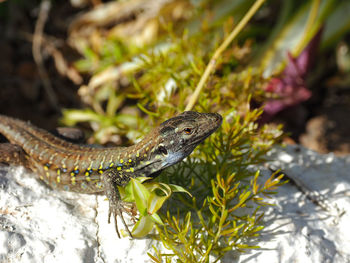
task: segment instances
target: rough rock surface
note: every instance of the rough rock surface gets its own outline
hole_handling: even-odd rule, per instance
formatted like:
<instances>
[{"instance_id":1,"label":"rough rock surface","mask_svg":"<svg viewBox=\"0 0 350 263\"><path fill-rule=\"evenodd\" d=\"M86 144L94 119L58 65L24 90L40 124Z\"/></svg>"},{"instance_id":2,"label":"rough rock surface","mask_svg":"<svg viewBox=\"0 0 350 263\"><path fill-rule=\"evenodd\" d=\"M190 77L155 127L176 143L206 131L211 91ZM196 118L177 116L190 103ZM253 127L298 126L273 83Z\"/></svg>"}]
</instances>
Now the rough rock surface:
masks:
<instances>
[{"instance_id":1,"label":"rough rock surface","mask_svg":"<svg viewBox=\"0 0 350 263\"><path fill-rule=\"evenodd\" d=\"M21 168L12 168L8 171L4 170L0 171L0 262L73 262L77 263L82 262L86 263L93 262L150 262L146 252L150 250L152 241L148 239L139 240L126 238L118 239L113 224L107 224L108 203L103 195L91 195L57 191L50 189L40 181L31 176Z\"/></svg>"},{"instance_id":2,"label":"rough rock surface","mask_svg":"<svg viewBox=\"0 0 350 263\"><path fill-rule=\"evenodd\" d=\"M0 262L151 262L146 253L156 244L149 239L130 240L127 238L117 239L113 224L107 224L108 203L104 196L86 195L52 190L20 168L0 170ZM265 222L266 227L261 236L256 242L262 249L250 251L246 254L229 253L222 261L227 262L333 262L350 262L350 191L350 157L338 158L331 154L321 155L297 146L291 146L284 149L276 148L271 154L271 165L282 169L288 176L298 178L308 189L320 194L328 202L329 211L323 210L319 205L312 202L296 187L289 183L279 188L278 194L271 201L276 205L266 208ZM267 169L262 172L268 175Z\"/></svg>"},{"instance_id":3,"label":"rough rock surface","mask_svg":"<svg viewBox=\"0 0 350 263\"><path fill-rule=\"evenodd\" d=\"M282 169L284 173L300 182L311 191L319 195L318 199L323 199L322 203L326 204L328 211L321 208L319 204L313 202L293 184L289 183L280 187L276 196L271 201L276 205L266 209L264 220L267 225L257 243L262 249L251 251L247 254L239 256L237 261L243 263L250 262L292 262L309 263L322 262L343 263L350 262L350 161L350 157L337 158L332 154L321 155L299 146L290 146L285 149L276 149L272 152L270 157L272 161L268 164Z\"/></svg>"}]
</instances>

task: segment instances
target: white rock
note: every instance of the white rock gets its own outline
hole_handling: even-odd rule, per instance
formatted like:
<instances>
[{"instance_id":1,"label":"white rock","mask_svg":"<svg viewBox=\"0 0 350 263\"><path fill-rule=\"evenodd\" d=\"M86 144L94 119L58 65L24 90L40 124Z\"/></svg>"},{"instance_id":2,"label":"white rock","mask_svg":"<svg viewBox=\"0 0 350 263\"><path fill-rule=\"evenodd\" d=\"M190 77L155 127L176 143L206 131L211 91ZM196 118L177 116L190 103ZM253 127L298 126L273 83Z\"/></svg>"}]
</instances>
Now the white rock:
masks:
<instances>
[{"instance_id":1,"label":"white rock","mask_svg":"<svg viewBox=\"0 0 350 263\"><path fill-rule=\"evenodd\" d=\"M118 239L113 224L107 224L108 203L104 196L88 195L52 190L21 168L16 168L9 171L2 170L0 177L0 207L1 211L0 224L0 262L76 262L149 262L149 257L145 254L151 247L151 240L147 239L141 240L125 238Z\"/></svg>"},{"instance_id":2,"label":"white rock","mask_svg":"<svg viewBox=\"0 0 350 263\"><path fill-rule=\"evenodd\" d=\"M131 240L127 238L117 239L113 224L107 224L108 203L104 196L86 195L52 190L20 168L0 171L0 262L135 262L151 262L146 252L152 252L151 246L157 244L149 239ZM350 157L338 158L331 154L321 155L297 146L284 149L276 148L270 156L272 166L280 168L287 174L298 179L310 189L322 194L332 210L327 212L313 203L292 184L284 184L271 201L276 205L265 209L264 223L266 226L259 239L253 242L262 248L251 250L246 254L229 253L221 262L260 262L303 262L330 262L341 263L350 262L350 197ZM262 172L265 180L270 173L267 169ZM339 210L346 211L339 217Z\"/></svg>"},{"instance_id":3,"label":"white rock","mask_svg":"<svg viewBox=\"0 0 350 263\"><path fill-rule=\"evenodd\" d=\"M321 193L330 207L332 211L325 211L311 201L291 183L286 184L279 188L277 195L273 196L272 202L275 206L267 208L264 220L265 228L257 242L261 249L257 250L252 250L245 254L226 257L222 262L232 262L233 257L238 262L264 262L275 263L279 262L322 263L326 262L339 263L350 263L350 160L350 156L345 158L337 158L333 154L321 155L299 146L289 146L285 149L275 149L270 156L272 166L282 169L284 173L299 180L309 189ZM293 156L292 160L284 157Z\"/></svg>"}]
</instances>

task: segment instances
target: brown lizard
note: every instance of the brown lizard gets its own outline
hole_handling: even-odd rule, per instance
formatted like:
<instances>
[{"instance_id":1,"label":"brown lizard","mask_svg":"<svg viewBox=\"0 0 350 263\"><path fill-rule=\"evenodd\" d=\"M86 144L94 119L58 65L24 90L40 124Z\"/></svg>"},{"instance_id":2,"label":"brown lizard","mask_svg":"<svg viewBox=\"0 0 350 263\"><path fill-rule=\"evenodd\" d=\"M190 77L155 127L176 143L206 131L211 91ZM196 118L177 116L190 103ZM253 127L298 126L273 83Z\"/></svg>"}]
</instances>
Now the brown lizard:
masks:
<instances>
[{"instance_id":1,"label":"brown lizard","mask_svg":"<svg viewBox=\"0 0 350 263\"><path fill-rule=\"evenodd\" d=\"M164 169L179 162L189 155L192 151L222 124L222 116L216 113L202 113L187 111L162 123L154 129L141 141L133 146L123 147L98 148L90 145L75 144L59 138L44 130L36 127L27 122L5 116L0 115L0 131L12 144L7 144L1 149L0 162L12 164L19 164L31 169L38 177L50 186L54 188L83 193L91 193L104 192L109 200L109 208L108 223L113 213L117 233L120 238L117 223L117 215L121 218L125 228L131 236L122 214L125 210L121 201L117 186L125 186L131 178L140 177L155 177Z\"/></svg>"}]
</instances>

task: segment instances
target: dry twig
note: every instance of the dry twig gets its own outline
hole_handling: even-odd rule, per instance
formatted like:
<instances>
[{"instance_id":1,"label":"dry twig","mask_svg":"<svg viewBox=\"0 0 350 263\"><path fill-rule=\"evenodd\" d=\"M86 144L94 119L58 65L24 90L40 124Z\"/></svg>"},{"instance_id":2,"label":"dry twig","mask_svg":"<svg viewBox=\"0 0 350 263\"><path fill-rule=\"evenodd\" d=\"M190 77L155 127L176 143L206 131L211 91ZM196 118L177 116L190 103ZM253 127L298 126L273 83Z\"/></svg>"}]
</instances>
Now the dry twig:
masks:
<instances>
[{"instance_id":1,"label":"dry twig","mask_svg":"<svg viewBox=\"0 0 350 263\"><path fill-rule=\"evenodd\" d=\"M266 0L257 0L242 19L218 48L209 62L198 84L187 105L185 110L187 111L192 109L199 96L200 93L213 70L215 69L216 63L222 53L240 32L265 1Z\"/></svg>"},{"instance_id":2,"label":"dry twig","mask_svg":"<svg viewBox=\"0 0 350 263\"><path fill-rule=\"evenodd\" d=\"M51 5L49 0L42 0L38 17L35 27L32 50L34 60L38 67L38 71L41 79L43 83L44 88L48 96L50 103L55 110L59 110L58 100L54 92L53 88L46 70L44 66L41 50L43 36L43 32L44 28L50 9Z\"/></svg>"}]
</instances>

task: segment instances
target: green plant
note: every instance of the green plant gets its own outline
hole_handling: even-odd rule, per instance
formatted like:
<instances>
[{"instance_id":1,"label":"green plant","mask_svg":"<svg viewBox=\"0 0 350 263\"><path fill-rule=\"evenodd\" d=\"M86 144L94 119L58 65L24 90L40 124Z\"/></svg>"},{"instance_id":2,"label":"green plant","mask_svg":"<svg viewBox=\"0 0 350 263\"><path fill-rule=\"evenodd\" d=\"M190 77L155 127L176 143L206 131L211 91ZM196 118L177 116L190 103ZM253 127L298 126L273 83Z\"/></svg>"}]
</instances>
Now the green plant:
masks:
<instances>
[{"instance_id":1,"label":"green plant","mask_svg":"<svg viewBox=\"0 0 350 263\"><path fill-rule=\"evenodd\" d=\"M298 17L308 21L308 27L313 29L303 37L299 36L299 40L294 49L297 54L312 37L325 19L325 11L317 17L319 7L325 8L333 2L327 3L314 0L305 4L299 3L294 6L295 10L288 5L268 43L276 43L271 49L258 49L259 41L253 41L246 36L238 38L235 43L231 43L233 31L226 29L234 27L231 19L217 19L212 24L203 22L198 33L190 28L180 33L174 33L172 24L163 25L168 32L167 39L159 38L160 45L150 45L141 50L123 50L127 57L114 62L104 60L104 56L98 56L95 73L88 86L81 87L81 96L86 103L91 106L92 110L65 111L64 122L73 124L82 120L90 122L95 130L95 141L111 141L115 132L128 138L127 143L138 140L154 126L187 108L192 108L190 101L194 102L194 111L219 112L224 118L222 128L214 134L188 158L180 164L165 170L153 185L146 185L131 180L126 200L139 202L140 220L149 220L144 228L139 228L141 235L148 233L154 225L157 231L152 237L159 239L169 253L154 247L154 253L148 253L153 262L210 262L219 260L229 251L241 252L258 246L254 241L263 227L260 222L263 217L260 207L270 204L265 200L270 197L282 183L280 175L275 174L267 178L262 178L257 167L265 161L264 157L274 144L278 143L282 135L280 126L257 125L264 108L255 105L261 105L272 95L266 93L263 88L267 81L262 76L266 69L255 66L258 59L254 59L254 54L259 54L260 63L268 66L270 72L275 72L283 68L284 59L277 60L271 55L275 50L287 48L280 39L291 37L293 28L299 32L301 26ZM243 17L239 10L246 10L245 1L237 1L240 8L231 9L233 16ZM193 195L174 194L171 199L165 202L176 187L181 193L187 189ZM156 188L161 189L161 195L152 196ZM150 209L150 203L156 199L156 209ZM231 40L221 47L226 36ZM196 89L195 100L189 100ZM250 32L254 32L254 24L249 27ZM206 1L203 5L210 5L211 1Z\"/></svg>"},{"instance_id":2,"label":"green plant","mask_svg":"<svg viewBox=\"0 0 350 263\"><path fill-rule=\"evenodd\" d=\"M256 110L246 114L243 119L237 115L230 119L227 115L221 131L205 144L185 162L174 168L167 170L163 176L162 181L168 180L173 183L178 184L182 182L191 186L189 191L194 195L191 199L181 195L177 197L185 206L177 211L168 211L161 216L164 226L156 226L159 237L165 247L173 252L170 254L163 254L155 248L155 254L149 254L154 262L162 262L162 259L167 259L170 263L170 258L174 257L180 262L209 262L210 257L215 256L215 261L220 259L225 253L234 249L240 252L244 252L244 250L259 247L252 244L252 238L258 237L258 232L263 228L260 221L263 215L260 211L260 206L269 204L262 198L271 196L281 183L280 180L282 176L266 178L264 183L258 183L259 172L251 167L264 161L263 157L278 137L264 129L258 130L258 126L253 124L261 112Z\"/></svg>"}]
</instances>

